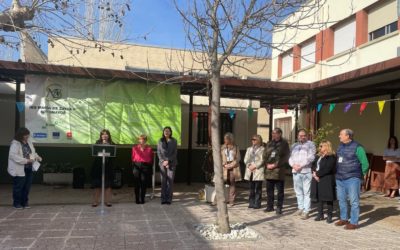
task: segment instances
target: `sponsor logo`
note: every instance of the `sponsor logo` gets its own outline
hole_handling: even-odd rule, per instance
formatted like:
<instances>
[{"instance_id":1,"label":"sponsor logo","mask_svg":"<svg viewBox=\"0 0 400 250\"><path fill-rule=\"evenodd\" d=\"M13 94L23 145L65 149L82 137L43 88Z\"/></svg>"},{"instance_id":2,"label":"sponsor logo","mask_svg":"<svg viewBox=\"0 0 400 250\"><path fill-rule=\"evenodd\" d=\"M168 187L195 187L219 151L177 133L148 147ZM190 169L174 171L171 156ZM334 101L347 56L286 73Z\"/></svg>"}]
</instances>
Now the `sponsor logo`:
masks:
<instances>
[{"instance_id":1,"label":"sponsor logo","mask_svg":"<svg viewBox=\"0 0 400 250\"><path fill-rule=\"evenodd\" d=\"M60 132L53 132L52 134L52 138L55 139L60 139Z\"/></svg>"},{"instance_id":2,"label":"sponsor logo","mask_svg":"<svg viewBox=\"0 0 400 250\"><path fill-rule=\"evenodd\" d=\"M47 138L47 133L42 133L36 132L38 133L33 133L33 138Z\"/></svg>"},{"instance_id":3,"label":"sponsor logo","mask_svg":"<svg viewBox=\"0 0 400 250\"><path fill-rule=\"evenodd\" d=\"M57 100L62 98L62 86L58 84L50 84L46 89L46 99L49 100Z\"/></svg>"},{"instance_id":4,"label":"sponsor logo","mask_svg":"<svg viewBox=\"0 0 400 250\"><path fill-rule=\"evenodd\" d=\"M68 139L72 139L72 132L70 131L69 130L66 134L66 135Z\"/></svg>"}]
</instances>

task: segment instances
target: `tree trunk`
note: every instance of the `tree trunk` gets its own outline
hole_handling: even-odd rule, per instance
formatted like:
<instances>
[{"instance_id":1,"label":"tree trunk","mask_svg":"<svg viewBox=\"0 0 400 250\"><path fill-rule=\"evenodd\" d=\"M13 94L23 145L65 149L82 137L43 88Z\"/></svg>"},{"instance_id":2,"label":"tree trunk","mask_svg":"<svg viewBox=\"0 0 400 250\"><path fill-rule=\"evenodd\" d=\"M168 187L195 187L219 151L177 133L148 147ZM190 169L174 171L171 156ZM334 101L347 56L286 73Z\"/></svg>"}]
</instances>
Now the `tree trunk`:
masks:
<instances>
[{"instance_id":1,"label":"tree trunk","mask_svg":"<svg viewBox=\"0 0 400 250\"><path fill-rule=\"evenodd\" d=\"M221 155L220 128L219 120L220 114L220 76L217 74L213 74L210 80L212 85L211 115L211 136L212 148L214 167L214 175L215 187L217 206L217 219L218 231L223 234L230 233L230 229L228 211L225 196L225 192L223 176L223 172Z\"/></svg>"}]
</instances>

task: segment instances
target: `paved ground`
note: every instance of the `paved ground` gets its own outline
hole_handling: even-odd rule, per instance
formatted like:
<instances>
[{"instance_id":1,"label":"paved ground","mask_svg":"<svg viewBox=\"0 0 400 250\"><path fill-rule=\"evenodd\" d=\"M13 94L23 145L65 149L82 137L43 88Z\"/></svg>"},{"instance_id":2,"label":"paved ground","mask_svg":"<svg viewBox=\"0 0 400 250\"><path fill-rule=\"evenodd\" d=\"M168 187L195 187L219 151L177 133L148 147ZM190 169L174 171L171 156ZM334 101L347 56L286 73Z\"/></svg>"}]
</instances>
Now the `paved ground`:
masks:
<instances>
[{"instance_id":1,"label":"paved ground","mask_svg":"<svg viewBox=\"0 0 400 250\"><path fill-rule=\"evenodd\" d=\"M0 249L158 249L287 249L400 249L400 222L399 201L386 199L375 193L363 193L362 204L361 229L352 232L321 222L314 222L312 218L304 222L292 214L296 211L295 200L291 187L287 189L287 197L283 215L267 214L260 210L248 210L245 198L247 190L241 188L237 206L229 210L231 222L245 222L261 234L262 238L256 241L226 242L206 242L193 233L191 225L201 222L206 223L213 223L217 209L197 200L197 191L201 185L176 185L175 202L170 206L160 206L158 197L143 205L132 204L132 188L126 188L114 191L114 205L105 216L99 216L89 203L92 189L74 190L70 188L57 188L37 185L33 187L31 198L32 208L20 211L15 210L8 205L11 197L11 186L3 185L0 189Z\"/></svg>"}]
</instances>

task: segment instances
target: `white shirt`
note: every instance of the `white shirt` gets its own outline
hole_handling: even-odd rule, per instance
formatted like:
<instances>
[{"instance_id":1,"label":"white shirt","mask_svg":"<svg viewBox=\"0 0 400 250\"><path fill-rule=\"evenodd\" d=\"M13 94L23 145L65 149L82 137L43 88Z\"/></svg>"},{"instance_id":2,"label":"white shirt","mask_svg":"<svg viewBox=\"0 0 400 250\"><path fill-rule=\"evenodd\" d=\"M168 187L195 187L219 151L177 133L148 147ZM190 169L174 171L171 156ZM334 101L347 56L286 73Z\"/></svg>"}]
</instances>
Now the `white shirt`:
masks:
<instances>
[{"instance_id":1,"label":"white shirt","mask_svg":"<svg viewBox=\"0 0 400 250\"><path fill-rule=\"evenodd\" d=\"M400 158L400 149L392 149L386 148L384 151L384 152L383 156L386 157L393 157ZM388 160L387 159L386 163L391 163L394 161Z\"/></svg>"}]
</instances>

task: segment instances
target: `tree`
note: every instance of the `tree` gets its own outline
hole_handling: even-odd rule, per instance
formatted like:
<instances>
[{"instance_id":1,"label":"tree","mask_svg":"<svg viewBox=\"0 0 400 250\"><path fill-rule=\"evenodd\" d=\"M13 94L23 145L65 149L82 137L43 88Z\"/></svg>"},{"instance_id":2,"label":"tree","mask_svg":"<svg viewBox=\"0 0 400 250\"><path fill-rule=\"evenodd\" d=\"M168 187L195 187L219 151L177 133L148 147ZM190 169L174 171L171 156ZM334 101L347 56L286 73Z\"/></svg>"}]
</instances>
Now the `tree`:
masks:
<instances>
[{"instance_id":1,"label":"tree","mask_svg":"<svg viewBox=\"0 0 400 250\"><path fill-rule=\"evenodd\" d=\"M320 29L323 24L318 22L318 14L325 1L275 0L190 0L184 1L174 0L176 8L182 18L185 25L187 38L194 51L201 51L205 53L194 54L196 61L201 62L211 85L211 130L212 152L214 163L214 176L217 204L217 224L220 233L230 233L228 212L224 192L223 173L220 150L220 132L219 128L220 104L220 86L221 70L225 67L240 66L241 59L235 60L234 55L246 54L251 56L255 59L269 56L272 48L276 48L285 51L285 45L291 45L294 36L287 37L278 43L271 38L272 32L291 28ZM291 22L281 22L289 16ZM289 15L295 11L300 12L300 15Z\"/></svg>"},{"instance_id":2,"label":"tree","mask_svg":"<svg viewBox=\"0 0 400 250\"><path fill-rule=\"evenodd\" d=\"M68 37L78 37L86 40L93 41L101 40L105 39L114 40L120 39L120 35L124 22L124 18L127 11L130 11L130 0L114 1L116 0L37 0L5 0L0 5L0 44L19 50L24 43L34 43L39 49L44 45L54 46L54 40L68 40Z\"/></svg>"}]
</instances>

